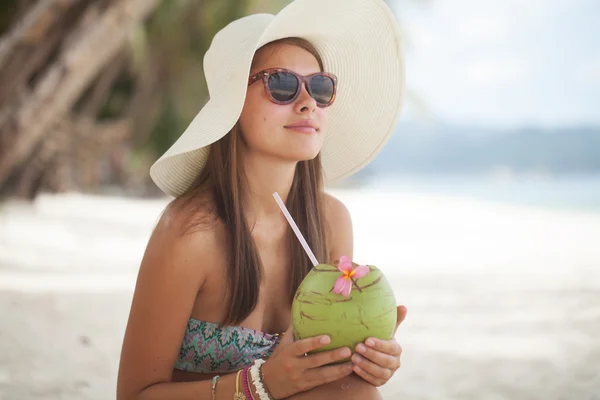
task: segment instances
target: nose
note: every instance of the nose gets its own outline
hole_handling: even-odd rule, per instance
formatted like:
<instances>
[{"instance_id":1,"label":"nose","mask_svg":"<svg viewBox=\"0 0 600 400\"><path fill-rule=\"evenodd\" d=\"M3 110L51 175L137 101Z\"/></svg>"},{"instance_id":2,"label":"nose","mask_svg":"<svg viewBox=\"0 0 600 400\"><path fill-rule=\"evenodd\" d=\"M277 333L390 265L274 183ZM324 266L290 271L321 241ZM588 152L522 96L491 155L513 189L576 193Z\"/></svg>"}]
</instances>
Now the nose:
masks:
<instances>
[{"instance_id":1,"label":"nose","mask_svg":"<svg viewBox=\"0 0 600 400\"><path fill-rule=\"evenodd\" d=\"M302 114L311 113L315 111L317 107L317 104L315 100L308 92L304 81L301 86L301 90L298 97L294 103L294 108L296 112Z\"/></svg>"}]
</instances>

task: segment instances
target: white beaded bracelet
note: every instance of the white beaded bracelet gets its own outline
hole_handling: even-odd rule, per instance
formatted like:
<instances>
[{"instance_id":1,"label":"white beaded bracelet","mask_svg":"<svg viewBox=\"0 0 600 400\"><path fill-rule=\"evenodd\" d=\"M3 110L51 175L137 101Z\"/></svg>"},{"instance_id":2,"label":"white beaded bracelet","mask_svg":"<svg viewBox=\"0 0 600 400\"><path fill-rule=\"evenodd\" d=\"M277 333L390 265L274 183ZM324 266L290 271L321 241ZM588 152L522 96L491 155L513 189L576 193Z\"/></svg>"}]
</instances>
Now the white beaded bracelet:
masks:
<instances>
[{"instance_id":1,"label":"white beaded bracelet","mask_svg":"<svg viewBox=\"0 0 600 400\"><path fill-rule=\"evenodd\" d=\"M252 381L261 400L271 400L271 398L265 389L262 382L259 369L266 361L262 359L256 359L253 365L250 369L250 373L251 375Z\"/></svg>"}]
</instances>

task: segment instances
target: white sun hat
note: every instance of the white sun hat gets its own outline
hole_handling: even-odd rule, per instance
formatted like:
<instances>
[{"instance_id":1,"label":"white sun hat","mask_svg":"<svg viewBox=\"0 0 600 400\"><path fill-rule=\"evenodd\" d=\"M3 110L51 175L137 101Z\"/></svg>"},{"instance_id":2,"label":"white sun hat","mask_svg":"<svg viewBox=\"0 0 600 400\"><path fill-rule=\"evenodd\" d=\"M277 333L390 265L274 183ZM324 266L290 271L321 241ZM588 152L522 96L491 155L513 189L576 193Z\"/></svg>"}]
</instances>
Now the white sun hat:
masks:
<instances>
[{"instance_id":1,"label":"white sun hat","mask_svg":"<svg viewBox=\"0 0 600 400\"><path fill-rule=\"evenodd\" d=\"M160 189L171 196L181 195L193 184L206 162L210 145L225 136L238 121L244 105L251 65L255 52L266 44L282 38L297 37L307 40L314 46L323 60L324 70L337 75L338 83L335 103L328 109L328 125L321 153L325 184L353 175L374 159L394 132L402 106L405 88L405 71L401 48L400 29L394 16L383 0L294 0L277 14L255 14L233 21L216 34L204 58L204 68L210 99L179 138L150 168L150 175Z\"/></svg>"}]
</instances>

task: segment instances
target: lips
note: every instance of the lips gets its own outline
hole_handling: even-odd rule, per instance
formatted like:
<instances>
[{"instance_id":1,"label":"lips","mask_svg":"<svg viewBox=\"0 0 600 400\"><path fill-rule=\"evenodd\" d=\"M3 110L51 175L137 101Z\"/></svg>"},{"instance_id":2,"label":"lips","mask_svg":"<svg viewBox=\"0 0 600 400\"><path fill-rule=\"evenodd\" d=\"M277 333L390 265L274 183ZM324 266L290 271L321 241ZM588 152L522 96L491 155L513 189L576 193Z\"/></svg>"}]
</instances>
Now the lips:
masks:
<instances>
[{"instance_id":1,"label":"lips","mask_svg":"<svg viewBox=\"0 0 600 400\"><path fill-rule=\"evenodd\" d=\"M319 127L317 123L313 120L305 120L297 122L296 123L284 126L284 128L306 133L314 133L318 131L319 131Z\"/></svg>"}]
</instances>

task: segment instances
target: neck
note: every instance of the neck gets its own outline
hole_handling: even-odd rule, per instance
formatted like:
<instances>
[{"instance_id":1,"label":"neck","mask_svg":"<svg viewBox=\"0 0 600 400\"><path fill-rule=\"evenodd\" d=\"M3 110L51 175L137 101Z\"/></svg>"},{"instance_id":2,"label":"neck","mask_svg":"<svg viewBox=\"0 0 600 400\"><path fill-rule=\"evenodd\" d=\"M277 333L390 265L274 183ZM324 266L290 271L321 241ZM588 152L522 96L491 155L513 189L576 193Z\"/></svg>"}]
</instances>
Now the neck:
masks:
<instances>
[{"instance_id":1,"label":"neck","mask_svg":"<svg viewBox=\"0 0 600 400\"><path fill-rule=\"evenodd\" d=\"M244 191L243 196L247 216L250 222L256 222L262 220L283 219L285 218L282 212L274 198L272 193L277 192L285 204L293 181L297 162L288 162L271 158L248 155L244 159L244 164L247 186Z\"/></svg>"}]
</instances>

